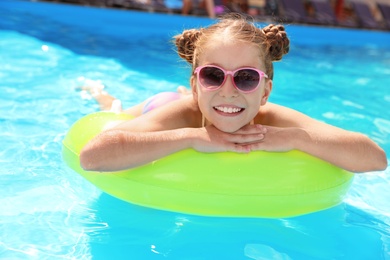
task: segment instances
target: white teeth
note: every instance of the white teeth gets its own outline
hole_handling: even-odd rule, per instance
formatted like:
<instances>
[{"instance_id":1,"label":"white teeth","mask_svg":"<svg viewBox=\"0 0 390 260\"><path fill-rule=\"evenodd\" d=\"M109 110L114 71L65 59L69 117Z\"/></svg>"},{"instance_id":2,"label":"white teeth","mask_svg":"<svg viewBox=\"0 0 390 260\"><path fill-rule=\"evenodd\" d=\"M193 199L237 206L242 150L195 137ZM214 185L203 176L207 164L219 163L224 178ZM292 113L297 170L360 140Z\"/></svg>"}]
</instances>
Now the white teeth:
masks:
<instances>
[{"instance_id":1,"label":"white teeth","mask_svg":"<svg viewBox=\"0 0 390 260\"><path fill-rule=\"evenodd\" d=\"M239 108L225 107L215 107L216 110L226 113L236 113L241 111L242 109L243 108Z\"/></svg>"}]
</instances>

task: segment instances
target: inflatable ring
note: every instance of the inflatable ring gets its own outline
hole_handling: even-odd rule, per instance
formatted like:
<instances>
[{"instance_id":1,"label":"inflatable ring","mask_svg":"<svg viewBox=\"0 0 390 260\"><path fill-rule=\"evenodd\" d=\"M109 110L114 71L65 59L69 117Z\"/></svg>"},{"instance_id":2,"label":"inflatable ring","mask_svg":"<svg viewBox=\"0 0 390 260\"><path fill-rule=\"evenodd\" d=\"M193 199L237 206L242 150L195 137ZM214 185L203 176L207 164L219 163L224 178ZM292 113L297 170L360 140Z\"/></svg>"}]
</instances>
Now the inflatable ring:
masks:
<instances>
[{"instance_id":1,"label":"inflatable ring","mask_svg":"<svg viewBox=\"0 0 390 260\"><path fill-rule=\"evenodd\" d=\"M292 151L284 153L275 153L258 151L247 154L225 153L200 153L193 150L185 150L168 156L143 166L123 171L107 173L84 171L80 166L79 155L82 148L87 142L104 129L107 124L122 120L130 120L131 116L124 114L116 114L108 112L99 112L83 117L73 125L63 140L63 159L67 165L103 191L113 196L131 203L153 208L189 214L212 216L237 217L257 217L276 218L297 216L333 207L341 202L353 179L353 174L312 156L299 151Z\"/></svg>"}]
</instances>

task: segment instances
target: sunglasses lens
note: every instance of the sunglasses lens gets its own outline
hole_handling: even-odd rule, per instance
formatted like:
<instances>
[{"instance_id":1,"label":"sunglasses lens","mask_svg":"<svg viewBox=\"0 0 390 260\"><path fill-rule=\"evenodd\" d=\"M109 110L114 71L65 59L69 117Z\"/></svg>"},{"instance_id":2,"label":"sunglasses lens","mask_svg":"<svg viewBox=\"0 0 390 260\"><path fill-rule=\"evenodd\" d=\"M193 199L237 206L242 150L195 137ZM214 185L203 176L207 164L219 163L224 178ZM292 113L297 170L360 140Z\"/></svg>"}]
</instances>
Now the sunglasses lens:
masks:
<instances>
[{"instance_id":1,"label":"sunglasses lens","mask_svg":"<svg viewBox=\"0 0 390 260\"><path fill-rule=\"evenodd\" d=\"M204 87L209 89L213 89L217 88L221 86L224 80L225 76L224 72L221 69L213 67L203 67L199 72L199 76L200 82Z\"/></svg>"},{"instance_id":2,"label":"sunglasses lens","mask_svg":"<svg viewBox=\"0 0 390 260\"><path fill-rule=\"evenodd\" d=\"M260 80L260 76L258 72L254 70L250 69L244 69L237 71L234 76L234 81L237 88L244 92L249 92L254 90L259 84Z\"/></svg>"}]
</instances>

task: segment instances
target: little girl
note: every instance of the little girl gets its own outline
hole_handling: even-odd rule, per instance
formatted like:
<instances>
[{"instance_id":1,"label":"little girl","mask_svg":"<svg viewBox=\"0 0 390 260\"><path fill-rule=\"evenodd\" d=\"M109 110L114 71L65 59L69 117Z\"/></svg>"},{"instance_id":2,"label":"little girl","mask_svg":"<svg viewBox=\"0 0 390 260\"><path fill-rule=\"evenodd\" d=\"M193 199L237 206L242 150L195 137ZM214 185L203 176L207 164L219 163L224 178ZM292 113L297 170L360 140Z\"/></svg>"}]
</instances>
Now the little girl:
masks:
<instances>
[{"instance_id":1,"label":"little girl","mask_svg":"<svg viewBox=\"0 0 390 260\"><path fill-rule=\"evenodd\" d=\"M83 149L80 156L81 165L85 170L104 171L114 171L139 166L187 148L207 153L228 151L243 153L259 150L278 152L297 149L320 158L349 171L360 172L382 170L387 167L387 160L384 151L370 139L362 134L348 131L320 122L292 109L267 102L273 87L273 61L281 60L283 55L289 52L289 40L283 26L279 25L270 25L262 29L238 15L231 15L223 18L217 23L206 28L187 30L175 37L178 54L192 65L192 74L190 78L191 94L182 93L174 98L168 98L166 102L159 102L160 98L164 99L164 93L157 99L147 101L126 111L136 116L134 120L129 120L101 133L89 142ZM106 93L102 92L94 96L98 100L105 100L110 105L114 99ZM150 102L156 102L160 104L150 109Z\"/></svg>"}]
</instances>

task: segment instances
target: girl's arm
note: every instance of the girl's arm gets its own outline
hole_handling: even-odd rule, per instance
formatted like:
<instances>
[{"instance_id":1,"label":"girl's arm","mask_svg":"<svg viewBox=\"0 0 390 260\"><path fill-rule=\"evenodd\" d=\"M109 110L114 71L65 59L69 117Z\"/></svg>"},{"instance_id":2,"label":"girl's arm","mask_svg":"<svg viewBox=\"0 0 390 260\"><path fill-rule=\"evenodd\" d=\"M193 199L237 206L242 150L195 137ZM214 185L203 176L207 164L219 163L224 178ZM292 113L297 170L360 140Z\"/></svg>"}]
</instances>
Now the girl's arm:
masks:
<instances>
[{"instance_id":1,"label":"girl's arm","mask_svg":"<svg viewBox=\"0 0 390 260\"><path fill-rule=\"evenodd\" d=\"M82 150L80 156L80 161L82 168L86 170L103 171L116 171L131 168L145 164L181 150L190 147L191 128L181 128L172 130L152 132L132 132L125 130L115 129L104 131L88 143Z\"/></svg>"},{"instance_id":2,"label":"girl's arm","mask_svg":"<svg viewBox=\"0 0 390 260\"><path fill-rule=\"evenodd\" d=\"M263 124L272 125L267 127L267 132L264 139L260 142L252 145L251 149L256 150L279 151L285 151L293 149L297 149L315 156L347 170L354 172L363 172L379 170L384 170L387 166L387 160L386 155L380 147L365 135L358 133L344 130L315 120L297 111L284 107L273 104L267 104L264 113L265 115Z\"/></svg>"},{"instance_id":3,"label":"girl's arm","mask_svg":"<svg viewBox=\"0 0 390 260\"><path fill-rule=\"evenodd\" d=\"M86 144L81 151L80 156L80 164L85 170L104 171L115 171L139 166L178 151L188 147L191 134L190 128L185 128L191 124L179 115L186 110L186 104L178 100L177 104L168 104L160 108L115 126L102 132Z\"/></svg>"},{"instance_id":4,"label":"girl's arm","mask_svg":"<svg viewBox=\"0 0 390 260\"><path fill-rule=\"evenodd\" d=\"M81 165L85 170L104 171L114 171L136 167L148 163L184 149L191 148L203 152L218 152L222 151L249 152L249 146L245 143L259 142L264 136L264 128L260 126L248 126L232 134L222 132L212 126L203 127L199 127L201 119L190 100L184 101L178 100L131 120L125 122L101 133L89 142L82 150L80 156L80 161ZM244 146L239 144L244 142Z\"/></svg>"}]
</instances>

